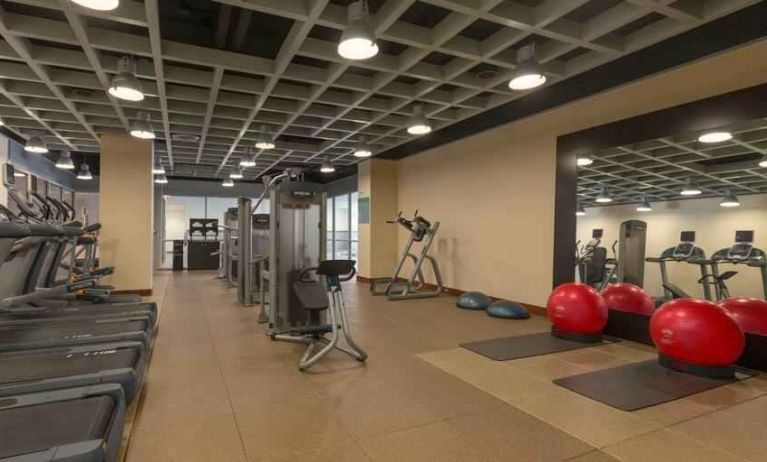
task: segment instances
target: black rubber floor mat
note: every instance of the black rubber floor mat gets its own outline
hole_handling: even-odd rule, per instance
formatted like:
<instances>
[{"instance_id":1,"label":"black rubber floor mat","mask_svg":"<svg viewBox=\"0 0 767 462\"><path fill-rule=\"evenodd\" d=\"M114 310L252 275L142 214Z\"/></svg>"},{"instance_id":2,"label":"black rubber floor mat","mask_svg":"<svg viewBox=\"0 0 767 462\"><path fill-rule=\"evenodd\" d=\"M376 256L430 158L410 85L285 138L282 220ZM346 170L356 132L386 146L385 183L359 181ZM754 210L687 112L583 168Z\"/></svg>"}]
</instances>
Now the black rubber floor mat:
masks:
<instances>
[{"instance_id":1,"label":"black rubber floor mat","mask_svg":"<svg viewBox=\"0 0 767 462\"><path fill-rule=\"evenodd\" d=\"M553 380L555 384L592 399L625 411L633 411L678 399L751 377L753 374L745 370L737 372L735 379L715 379L697 376L669 369L659 364L656 359L587 373Z\"/></svg>"},{"instance_id":2,"label":"black rubber floor mat","mask_svg":"<svg viewBox=\"0 0 767 462\"><path fill-rule=\"evenodd\" d=\"M548 332L512 337L508 337L465 343L460 346L494 360L503 361L550 354L602 345L619 341L618 339L607 337L600 343L583 343L562 339L554 336Z\"/></svg>"}]
</instances>

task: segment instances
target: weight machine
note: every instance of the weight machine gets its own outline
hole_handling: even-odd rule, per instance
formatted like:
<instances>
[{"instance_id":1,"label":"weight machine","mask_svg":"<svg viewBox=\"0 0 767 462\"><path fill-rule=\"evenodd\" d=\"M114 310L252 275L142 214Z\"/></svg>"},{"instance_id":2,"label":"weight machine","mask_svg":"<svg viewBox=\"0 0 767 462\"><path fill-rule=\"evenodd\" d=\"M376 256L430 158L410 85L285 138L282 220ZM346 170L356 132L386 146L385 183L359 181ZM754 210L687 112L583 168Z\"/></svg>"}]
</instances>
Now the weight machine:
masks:
<instances>
[{"instance_id":1,"label":"weight machine","mask_svg":"<svg viewBox=\"0 0 767 462\"><path fill-rule=\"evenodd\" d=\"M397 300L435 297L440 295L444 290L442 279L438 264L435 258L428 254L441 222L431 223L418 214L417 209L412 220L402 217L402 212L399 213L395 220L386 221L391 224L398 224L408 229L410 235L391 277L376 278L371 281L370 290L373 295L385 295L390 300ZM423 274L422 267L426 260L431 266L436 283L434 289L429 290ZM414 265L409 277L405 280L399 277L405 263L408 259L412 260ZM422 242L418 256L411 252L412 247L417 242Z\"/></svg>"}]
</instances>

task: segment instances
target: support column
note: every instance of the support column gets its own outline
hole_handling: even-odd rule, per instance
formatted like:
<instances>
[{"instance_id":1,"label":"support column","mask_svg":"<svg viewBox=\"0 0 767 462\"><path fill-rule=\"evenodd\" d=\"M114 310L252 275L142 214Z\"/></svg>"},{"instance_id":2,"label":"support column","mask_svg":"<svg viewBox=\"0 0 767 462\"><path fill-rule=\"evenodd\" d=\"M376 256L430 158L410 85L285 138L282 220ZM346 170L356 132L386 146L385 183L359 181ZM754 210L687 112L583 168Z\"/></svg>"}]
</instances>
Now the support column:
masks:
<instances>
[{"instance_id":1,"label":"support column","mask_svg":"<svg viewBox=\"0 0 767 462\"><path fill-rule=\"evenodd\" d=\"M152 169L153 163L153 142L123 135L104 134L101 138L100 171L100 221L102 225L100 245L100 261L102 266L116 266L115 275L108 278L104 282L115 286L118 292L132 292L147 295L151 293L153 277L153 198L154 194Z\"/></svg>"},{"instance_id":2,"label":"support column","mask_svg":"<svg viewBox=\"0 0 767 462\"><path fill-rule=\"evenodd\" d=\"M385 223L389 220L393 220L398 213L397 188L397 166L396 161L377 159L371 159L358 164L359 215L360 219L359 228L358 273L361 277L366 278L389 277L395 266L398 255L397 225Z\"/></svg>"}]
</instances>

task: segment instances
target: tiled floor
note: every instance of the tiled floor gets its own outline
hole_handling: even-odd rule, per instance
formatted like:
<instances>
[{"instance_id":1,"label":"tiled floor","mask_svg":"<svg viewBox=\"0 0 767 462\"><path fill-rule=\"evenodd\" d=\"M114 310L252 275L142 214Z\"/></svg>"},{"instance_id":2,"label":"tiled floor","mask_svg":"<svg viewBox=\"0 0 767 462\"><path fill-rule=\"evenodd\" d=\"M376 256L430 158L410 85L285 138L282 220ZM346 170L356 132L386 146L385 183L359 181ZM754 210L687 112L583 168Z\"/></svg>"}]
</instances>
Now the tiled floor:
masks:
<instances>
[{"instance_id":1,"label":"tiled floor","mask_svg":"<svg viewBox=\"0 0 767 462\"><path fill-rule=\"evenodd\" d=\"M536 317L526 321L505 321L454 308L452 298L392 302L369 295L365 285L350 284L344 287L356 339L371 355L364 365L335 354L305 374L297 371L296 364L302 348L298 345L271 342L264 334L264 327L256 323L257 309L237 306L235 292L213 279L212 273L163 274L160 328L139 414L132 431L127 457L130 462L193 461L563 461L597 462L616 461L722 461L765 460L767 445L767 379L757 378L633 413L618 411L553 385L550 379L653 357L650 348L626 343L509 362L494 362L457 347L461 342L544 331L549 327L545 319Z\"/></svg>"}]
</instances>

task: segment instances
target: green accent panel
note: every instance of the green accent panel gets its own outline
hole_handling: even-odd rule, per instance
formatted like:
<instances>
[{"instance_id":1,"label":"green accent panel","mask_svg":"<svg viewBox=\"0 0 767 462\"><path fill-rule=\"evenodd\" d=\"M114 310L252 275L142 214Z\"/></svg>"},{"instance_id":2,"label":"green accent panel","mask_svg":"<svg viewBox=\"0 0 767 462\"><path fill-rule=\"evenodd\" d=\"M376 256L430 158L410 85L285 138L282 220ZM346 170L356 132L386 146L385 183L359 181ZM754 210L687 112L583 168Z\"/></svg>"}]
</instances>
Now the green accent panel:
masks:
<instances>
[{"instance_id":1,"label":"green accent panel","mask_svg":"<svg viewBox=\"0 0 767 462\"><path fill-rule=\"evenodd\" d=\"M370 224L370 197L358 197L358 224Z\"/></svg>"}]
</instances>

